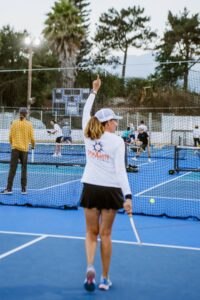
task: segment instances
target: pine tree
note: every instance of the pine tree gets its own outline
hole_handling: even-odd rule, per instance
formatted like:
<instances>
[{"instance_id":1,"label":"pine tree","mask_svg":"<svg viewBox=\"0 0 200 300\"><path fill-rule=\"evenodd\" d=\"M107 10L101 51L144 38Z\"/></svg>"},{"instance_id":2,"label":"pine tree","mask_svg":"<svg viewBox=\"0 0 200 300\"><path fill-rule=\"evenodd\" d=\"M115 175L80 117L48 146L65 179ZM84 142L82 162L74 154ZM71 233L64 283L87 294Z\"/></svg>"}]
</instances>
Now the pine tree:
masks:
<instances>
[{"instance_id":1,"label":"pine tree","mask_svg":"<svg viewBox=\"0 0 200 300\"><path fill-rule=\"evenodd\" d=\"M115 8L108 9L108 13L103 13L100 17L96 35L95 40L100 49L100 53L103 53L104 56L109 55L111 51L115 50L123 52L123 57L122 78L126 77L125 76L126 66L128 51L129 47L141 48L145 48L149 47L148 43L157 35L153 32L152 32L148 24L150 17L144 16L144 8L133 6L135 7L129 7L118 12Z\"/></svg>"},{"instance_id":2,"label":"pine tree","mask_svg":"<svg viewBox=\"0 0 200 300\"><path fill-rule=\"evenodd\" d=\"M183 86L186 91L188 87L188 77L190 68L194 65L197 61L196 59L200 53L200 25L199 14L195 14L190 17L187 9L185 8L183 12L180 16L174 15L169 10L168 17L168 26L169 28L165 31L163 39L161 40L161 44L157 47L158 53L157 51L156 59L160 64L157 68L157 75L160 76L163 81L168 83L175 84L177 83L178 79L183 79L184 83ZM193 60L196 62L191 63L187 62ZM179 64L175 63L175 62L179 61ZM169 64L164 63L167 61Z\"/></svg>"}]
</instances>

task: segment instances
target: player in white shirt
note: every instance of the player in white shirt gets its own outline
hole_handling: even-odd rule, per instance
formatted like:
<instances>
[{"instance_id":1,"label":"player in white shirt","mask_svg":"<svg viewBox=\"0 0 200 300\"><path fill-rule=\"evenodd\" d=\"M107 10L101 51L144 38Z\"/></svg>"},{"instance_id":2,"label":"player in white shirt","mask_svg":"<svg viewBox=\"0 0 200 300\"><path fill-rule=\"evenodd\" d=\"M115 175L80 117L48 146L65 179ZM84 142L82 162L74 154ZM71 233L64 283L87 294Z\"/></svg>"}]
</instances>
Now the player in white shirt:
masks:
<instances>
[{"instance_id":1,"label":"player in white shirt","mask_svg":"<svg viewBox=\"0 0 200 300\"><path fill-rule=\"evenodd\" d=\"M140 124L137 129L139 132L140 129L144 131L144 132L148 132L146 131L148 130L146 125L145 125L143 120L141 120Z\"/></svg>"},{"instance_id":2,"label":"player in white shirt","mask_svg":"<svg viewBox=\"0 0 200 300\"><path fill-rule=\"evenodd\" d=\"M99 77L93 83L93 91L88 98L85 105L83 113L82 125L84 132L84 137L86 152L86 165L82 179L84 185L80 201L80 204L84 209L86 221L86 249L87 265L86 278L84 284L86 290L93 291L95 288L95 270L93 266L97 243L98 234L101 239L101 248L102 274L99 286L100 289L108 290L111 285L111 282L108 275L112 250L111 236L112 226L118 209L123 207L128 214L132 213L132 197L125 166L125 147L123 139L114 133L117 126L117 120L122 118L114 114L111 109L107 108L102 109L96 112L94 116L90 116L95 96L99 89L101 84Z\"/></svg>"},{"instance_id":3,"label":"player in white shirt","mask_svg":"<svg viewBox=\"0 0 200 300\"><path fill-rule=\"evenodd\" d=\"M53 127L53 130L48 130L46 131L50 134L54 134L56 138L55 143L56 143L54 155L53 153L54 158L55 157L60 157L61 155L61 147L60 143L62 142L63 135L62 130L59 125L58 125L56 121L52 120L51 119L50 123Z\"/></svg>"}]
</instances>

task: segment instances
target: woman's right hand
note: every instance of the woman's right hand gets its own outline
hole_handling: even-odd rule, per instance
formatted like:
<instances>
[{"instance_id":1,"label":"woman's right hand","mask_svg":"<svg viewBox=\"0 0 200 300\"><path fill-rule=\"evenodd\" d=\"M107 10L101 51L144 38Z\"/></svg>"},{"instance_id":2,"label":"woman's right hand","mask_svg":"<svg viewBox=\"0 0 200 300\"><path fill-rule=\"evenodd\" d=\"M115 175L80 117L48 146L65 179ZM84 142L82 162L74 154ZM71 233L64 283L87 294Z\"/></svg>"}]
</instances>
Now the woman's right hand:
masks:
<instances>
[{"instance_id":1,"label":"woman's right hand","mask_svg":"<svg viewBox=\"0 0 200 300\"><path fill-rule=\"evenodd\" d=\"M130 199L126 199L123 206L124 206L124 208L127 214L130 215L132 214L132 200Z\"/></svg>"}]
</instances>

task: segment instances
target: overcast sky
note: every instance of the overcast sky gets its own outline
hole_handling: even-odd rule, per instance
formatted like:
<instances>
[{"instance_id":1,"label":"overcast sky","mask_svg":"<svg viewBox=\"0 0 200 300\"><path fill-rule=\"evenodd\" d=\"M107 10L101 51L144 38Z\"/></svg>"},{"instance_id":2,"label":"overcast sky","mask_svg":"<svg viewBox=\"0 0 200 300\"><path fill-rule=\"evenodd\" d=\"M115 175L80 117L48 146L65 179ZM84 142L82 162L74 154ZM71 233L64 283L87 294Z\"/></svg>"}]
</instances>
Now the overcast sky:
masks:
<instances>
[{"instance_id":1,"label":"overcast sky","mask_svg":"<svg viewBox=\"0 0 200 300\"><path fill-rule=\"evenodd\" d=\"M182 12L185 6L192 13L200 13L200 0L90 0L91 4L91 32L94 32L96 23L101 13L107 11L109 8L114 7L118 10L129 6L138 5L145 8L145 15L150 16L151 20L150 24L153 30L157 30L161 36L166 24L168 11L171 10L175 14ZM0 0L0 29L4 25L8 24L14 27L16 31L21 31L25 29L35 37L39 37L43 29L46 15L51 9L55 1L56 0ZM133 49L128 54L138 54L140 53Z\"/></svg>"}]
</instances>

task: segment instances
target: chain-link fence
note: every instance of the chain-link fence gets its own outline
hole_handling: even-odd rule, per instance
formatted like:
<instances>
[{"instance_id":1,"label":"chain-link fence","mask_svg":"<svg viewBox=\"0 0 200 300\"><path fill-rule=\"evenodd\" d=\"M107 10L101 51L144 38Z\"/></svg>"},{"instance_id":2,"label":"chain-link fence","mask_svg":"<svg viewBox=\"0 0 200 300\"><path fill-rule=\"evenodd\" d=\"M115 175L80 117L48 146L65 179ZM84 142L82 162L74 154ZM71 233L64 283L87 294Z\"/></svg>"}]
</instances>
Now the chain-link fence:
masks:
<instances>
[{"instance_id":1,"label":"chain-link fence","mask_svg":"<svg viewBox=\"0 0 200 300\"><path fill-rule=\"evenodd\" d=\"M171 144L171 135L172 130L193 130L196 125L200 127L200 107L186 108L173 108L169 109L159 108L119 108L114 107L113 109L116 114L123 116L123 119L118 122L117 134L120 136L125 129L130 126L135 132L142 121L143 121L151 135L152 142L156 144ZM81 126L82 117L82 113L78 116L65 116L64 112L53 112L51 108L32 108L29 117L30 120L33 124L36 134L36 141L46 142L54 140L54 137L47 134L47 130L52 128L50 122L53 118L60 125L61 129L67 121L71 128L72 132L72 140L75 142L83 142L83 138ZM8 141L8 136L9 128L12 121L18 118L18 114L19 108L1 107L0 110L0 132L1 140Z\"/></svg>"}]
</instances>

